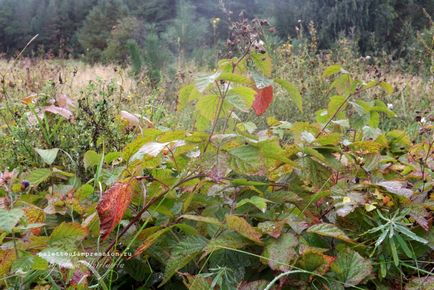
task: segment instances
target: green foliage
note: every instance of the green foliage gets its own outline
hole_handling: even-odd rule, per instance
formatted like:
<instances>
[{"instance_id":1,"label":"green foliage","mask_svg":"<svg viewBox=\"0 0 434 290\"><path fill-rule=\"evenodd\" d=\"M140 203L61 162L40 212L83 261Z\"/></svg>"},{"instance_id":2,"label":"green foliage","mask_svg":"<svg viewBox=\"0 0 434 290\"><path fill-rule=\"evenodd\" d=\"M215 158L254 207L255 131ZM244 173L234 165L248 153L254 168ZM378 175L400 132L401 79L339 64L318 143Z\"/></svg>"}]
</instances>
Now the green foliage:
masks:
<instances>
[{"instance_id":1,"label":"green foliage","mask_svg":"<svg viewBox=\"0 0 434 290\"><path fill-rule=\"evenodd\" d=\"M176 116L188 113L190 129L152 122L140 115L120 112L124 100L113 99L121 94L114 84L92 83L84 90L76 106L69 106L57 98L57 91L51 85L35 97L25 97L1 109L5 122L1 130L13 135L2 141L7 154L28 157L29 161L12 172L5 171L0 174L1 197L0 226L2 286L39 285L46 287L120 288L126 286L131 287L179 289L269 289L278 283L283 287L328 289L361 288L369 289L389 285L411 288L426 284L432 277L430 260L433 245L431 220L434 182L432 122L429 118L414 124L416 134L386 127L382 124L396 117L394 110L384 102L395 90L382 78L371 80L346 70L347 65L322 66L316 77L327 90L326 103L314 116L301 121L280 121L272 111L276 105L300 114L311 113L305 83L289 74L281 74L271 54L257 52L255 48L248 44L240 57L220 60L215 70L196 75L179 90ZM257 108L268 118L258 116ZM69 255L80 251L84 256ZM279 98L280 87L285 94Z\"/></svg>"},{"instance_id":2,"label":"green foliage","mask_svg":"<svg viewBox=\"0 0 434 290\"><path fill-rule=\"evenodd\" d=\"M1 209L0 210L0 218L1 222L0 224L0 228L2 231L6 231L8 233L12 232L13 229L17 224L21 218L24 214L24 213L21 209L17 208L9 210Z\"/></svg>"},{"instance_id":3,"label":"green foliage","mask_svg":"<svg viewBox=\"0 0 434 290\"><path fill-rule=\"evenodd\" d=\"M133 40L128 40L127 45L129 52L130 58L131 56L132 71L134 75L138 75L142 69L143 62L139 47L137 43Z\"/></svg>"},{"instance_id":4,"label":"green foliage","mask_svg":"<svg viewBox=\"0 0 434 290\"><path fill-rule=\"evenodd\" d=\"M125 8L119 0L106 0L104 1L100 1L98 5L94 6L87 16L81 28L78 33L78 39L86 54L87 59L91 62L101 61L103 52L106 48L112 50L117 48L108 48L111 33L112 29L126 13ZM119 34L115 29L114 33ZM112 46L117 45L114 42Z\"/></svg>"},{"instance_id":5,"label":"green foliage","mask_svg":"<svg viewBox=\"0 0 434 290\"><path fill-rule=\"evenodd\" d=\"M128 57L131 55L133 66L133 70L140 71L140 67L137 69L138 63L137 54L140 46L143 46L145 35L145 29L143 24L138 19L131 17L126 17L119 20L118 22L111 31L111 35L108 41L107 46L102 53L102 57L105 62L112 62L124 64L128 62Z\"/></svg>"}]
</instances>

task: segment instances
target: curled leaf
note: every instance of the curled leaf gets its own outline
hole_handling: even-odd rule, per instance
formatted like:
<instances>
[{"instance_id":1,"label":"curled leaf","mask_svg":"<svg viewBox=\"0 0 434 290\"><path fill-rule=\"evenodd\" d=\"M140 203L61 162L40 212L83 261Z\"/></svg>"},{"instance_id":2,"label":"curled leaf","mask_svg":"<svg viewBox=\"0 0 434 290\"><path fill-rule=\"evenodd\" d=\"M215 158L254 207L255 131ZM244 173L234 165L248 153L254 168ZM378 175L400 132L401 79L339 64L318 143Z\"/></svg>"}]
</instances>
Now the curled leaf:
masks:
<instances>
[{"instance_id":1,"label":"curled leaf","mask_svg":"<svg viewBox=\"0 0 434 290\"><path fill-rule=\"evenodd\" d=\"M104 193L102 198L98 204L96 208L100 219L100 232L103 240L112 232L116 225L118 225L130 203L132 194L132 188L130 184L122 182L117 182L109 189Z\"/></svg>"},{"instance_id":2,"label":"curled leaf","mask_svg":"<svg viewBox=\"0 0 434 290\"><path fill-rule=\"evenodd\" d=\"M307 230L308 233L314 233L319 235L324 236L335 238L349 243L354 243L343 231L336 226L332 224L324 223L320 223L322 224L317 224L312 226L308 229Z\"/></svg>"},{"instance_id":3,"label":"curled leaf","mask_svg":"<svg viewBox=\"0 0 434 290\"><path fill-rule=\"evenodd\" d=\"M71 120L73 117L73 113L69 110L65 108L56 106L55 105L51 105L44 108L45 113L46 112L49 112L53 114L59 115L69 120Z\"/></svg>"},{"instance_id":4,"label":"curled leaf","mask_svg":"<svg viewBox=\"0 0 434 290\"><path fill-rule=\"evenodd\" d=\"M412 190L405 187L405 183L404 182L396 181L381 181L383 182L378 182L376 185L380 186L384 188L388 191L392 193L400 196L404 196L408 198L409 198L413 195L413 191Z\"/></svg>"},{"instance_id":5,"label":"curled leaf","mask_svg":"<svg viewBox=\"0 0 434 290\"><path fill-rule=\"evenodd\" d=\"M140 127L140 119L135 115L126 111L121 111L120 113L120 117L122 121L124 121L127 126L127 128L135 128Z\"/></svg>"}]
</instances>

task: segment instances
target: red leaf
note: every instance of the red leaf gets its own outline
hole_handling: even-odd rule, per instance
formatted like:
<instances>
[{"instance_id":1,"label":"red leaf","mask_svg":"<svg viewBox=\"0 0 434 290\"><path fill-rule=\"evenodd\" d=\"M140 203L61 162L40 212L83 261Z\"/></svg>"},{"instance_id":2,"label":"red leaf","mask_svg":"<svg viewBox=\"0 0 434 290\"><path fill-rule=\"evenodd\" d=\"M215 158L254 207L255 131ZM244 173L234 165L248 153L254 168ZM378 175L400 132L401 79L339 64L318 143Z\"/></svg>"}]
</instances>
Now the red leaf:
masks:
<instances>
[{"instance_id":1,"label":"red leaf","mask_svg":"<svg viewBox=\"0 0 434 290\"><path fill-rule=\"evenodd\" d=\"M273 90L272 86L268 86L260 89L256 89L257 93L255 97L255 99L252 106L258 116L261 115L267 110L273 99Z\"/></svg>"},{"instance_id":2,"label":"red leaf","mask_svg":"<svg viewBox=\"0 0 434 290\"><path fill-rule=\"evenodd\" d=\"M99 216L100 222L100 233L102 236L103 241L113 230L119 223L123 216L130 203L132 194L132 188L129 183L125 183L117 182L109 189L104 193L102 198L98 204L96 208Z\"/></svg>"}]
</instances>

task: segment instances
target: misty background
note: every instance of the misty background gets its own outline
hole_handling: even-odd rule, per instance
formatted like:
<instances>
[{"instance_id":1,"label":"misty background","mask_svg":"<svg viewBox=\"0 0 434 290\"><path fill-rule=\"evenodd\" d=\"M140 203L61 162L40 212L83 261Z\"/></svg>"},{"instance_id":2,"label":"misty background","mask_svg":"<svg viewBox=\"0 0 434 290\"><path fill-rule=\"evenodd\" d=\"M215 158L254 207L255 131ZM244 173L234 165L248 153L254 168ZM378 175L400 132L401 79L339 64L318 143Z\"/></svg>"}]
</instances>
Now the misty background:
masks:
<instances>
[{"instance_id":1,"label":"misty background","mask_svg":"<svg viewBox=\"0 0 434 290\"><path fill-rule=\"evenodd\" d=\"M29 56L69 58L80 58L91 63L100 62L105 63L128 64L136 58L140 58L146 62L148 66L161 67L176 61L193 60L201 65L213 62L224 47L229 34L231 22L243 17L250 19L256 17L268 19L271 25L265 33L269 47L276 47L289 39L294 46L300 39L313 37L306 31L309 26L315 27L319 50L332 48L340 37L351 38L362 55L389 54L394 58L402 58L411 53L418 33L430 28L434 5L433 0L224 0L73 0L0 0L0 52L3 56L12 57L18 54L33 36L39 35L24 52Z\"/></svg>"}]
</instances>

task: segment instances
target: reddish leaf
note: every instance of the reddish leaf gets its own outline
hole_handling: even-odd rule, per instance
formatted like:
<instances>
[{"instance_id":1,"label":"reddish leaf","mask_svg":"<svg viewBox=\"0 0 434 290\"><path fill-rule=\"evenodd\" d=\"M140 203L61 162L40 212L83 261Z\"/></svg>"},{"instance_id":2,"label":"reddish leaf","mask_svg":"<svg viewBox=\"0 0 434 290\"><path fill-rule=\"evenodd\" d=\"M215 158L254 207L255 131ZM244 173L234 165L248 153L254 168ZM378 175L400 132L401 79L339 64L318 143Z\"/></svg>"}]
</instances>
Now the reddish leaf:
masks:
<instances>
[{"instance_id":1,"label":"reddish leaf","mask_svg":"<svg viewBox=\"0 0 434 290\"><path fill-rule=\"evenodd\" d=\"M69 120L72 119L73 115L73 113L69 110L65 108L59 107L52 105L48 106L47 105L44 109L45 112L50 112L50 113L59 115Z\"/></svg>"},{"instance_id":2,"label":"reddish leaf","mask_svg":"<svg viewBox=\"0 0 434 290\"><path fill-rule=\"evenodd\" d=\"M96 208L100 219L100 233L102 236L102 241L112 232L116 225L118 225L130 203L132 194L132 188L129 183L125 183L117 182L109 189L105 192L102 198Z\"/></svg>"},{"instance_id":3,"label":"reddish leaf","mask_svg":"<svg viewBox=\"0 0 434 290\"><path fill-rule=\"evenodd\" d=\"M261 115L267 110L273 99L273 90L272 86L268 86L260 89L256 89L257 93L255 97L255 99L252 106L258 116Z\"/></svg>"},{"instance_id":4,"label":"reddish leaf","mask_svg":"<svg viewBox=\"0 0 434 290\"><path fill-rule=\"evenodd\" d=\"M88 285L87 281L87 277L91 276L89 270L85 269L86 270L76 269L74 272L70 281L70 286L86 286Z\"/></svg>"}]
</instances>

